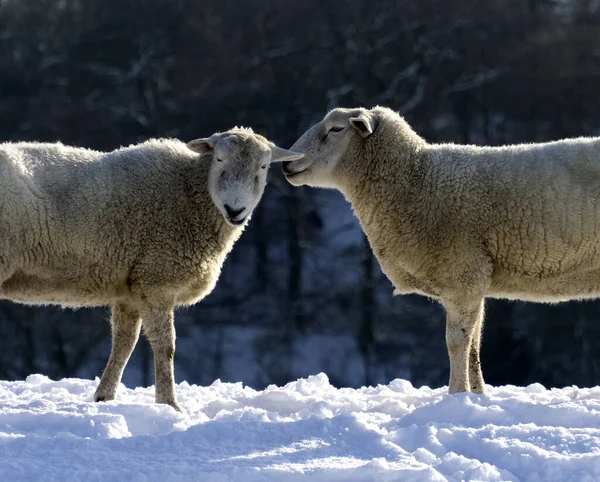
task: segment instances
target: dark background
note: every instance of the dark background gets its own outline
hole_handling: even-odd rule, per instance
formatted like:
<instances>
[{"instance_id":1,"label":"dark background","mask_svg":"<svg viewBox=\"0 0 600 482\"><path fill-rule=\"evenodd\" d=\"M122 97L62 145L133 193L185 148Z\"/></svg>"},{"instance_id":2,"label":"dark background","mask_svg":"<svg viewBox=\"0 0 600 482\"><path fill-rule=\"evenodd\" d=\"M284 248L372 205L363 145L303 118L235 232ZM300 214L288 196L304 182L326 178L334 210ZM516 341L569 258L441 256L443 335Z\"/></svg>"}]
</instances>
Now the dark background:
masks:
<instances>
[{"instance_id":1,"label":"dark background","mask_svg":"<svg viewBox=\"0 0 600 482\"><path fill-rule=\"evenodd\" d=\"M251 126L285 148L334 106L388 106L399 111L426 140L494 145L600 134L600 2L593 0L355 0L347 1L301 0L0 0L0 141L34 140L54 141L107 150L153 137L173 136L185 141L238 125ZM177 312L176 379L205 385L218 378L261 387L324 371L335 385L354 386L387 382L397 377L432 386L446 385L448 374L442 308L418 296L392 297L392 286L381 273L346 202L337 192L289 186L273 168L268 189L250 224L227 261L217 289L199 305ZM481 356L488 384L596 385L599 381L600 303L591 301L550 306L489 300ZM66 310L28 307L7 302L0 304L0 379L21 379L34 372L54 377L99 377L110 350L108 312L104 309ZM129 385L153 384L151 355L145 340L139 344L123 379Z\"/></svg>"}]
</instances>

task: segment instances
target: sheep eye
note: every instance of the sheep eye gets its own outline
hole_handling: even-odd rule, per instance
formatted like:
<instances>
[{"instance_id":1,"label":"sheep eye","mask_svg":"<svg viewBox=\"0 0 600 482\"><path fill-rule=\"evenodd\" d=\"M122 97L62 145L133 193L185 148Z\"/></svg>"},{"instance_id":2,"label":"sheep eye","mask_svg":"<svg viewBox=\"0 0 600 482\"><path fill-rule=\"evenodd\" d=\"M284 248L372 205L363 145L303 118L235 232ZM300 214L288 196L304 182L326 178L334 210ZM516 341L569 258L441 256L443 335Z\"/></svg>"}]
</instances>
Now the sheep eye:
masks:
<instances>
[{"instance_id":1,"label":"sheep eye","mask_svg":"<svg viewBox=\"0 0 600 482\"><path fill-rule=\"evenodd\" d=\"M266 169L267 165L263 165L262 164L261 169Z\"/></svg>"},{"instance_id":2,"label":"sheep eye","mask_svg":"<svg viewBox=\"0 0 600 482\"><path fill-rule=\"evenodd\" d=\"M221 160L223 159L218 158L215 160L220 163L224 162Z\"/></svg>"},{"instance_id":3,"label":"sheep eye","mask_svg":"<svg viewBox=\"0 0 600 482\"><path fill-rule=\"evenodd\" d=\"M325 141L330 133L333 132L339 132L343 130L345 128L337 126L332 126L327 132L323 138L323 141Z\"/></svg>"}]
</instances>

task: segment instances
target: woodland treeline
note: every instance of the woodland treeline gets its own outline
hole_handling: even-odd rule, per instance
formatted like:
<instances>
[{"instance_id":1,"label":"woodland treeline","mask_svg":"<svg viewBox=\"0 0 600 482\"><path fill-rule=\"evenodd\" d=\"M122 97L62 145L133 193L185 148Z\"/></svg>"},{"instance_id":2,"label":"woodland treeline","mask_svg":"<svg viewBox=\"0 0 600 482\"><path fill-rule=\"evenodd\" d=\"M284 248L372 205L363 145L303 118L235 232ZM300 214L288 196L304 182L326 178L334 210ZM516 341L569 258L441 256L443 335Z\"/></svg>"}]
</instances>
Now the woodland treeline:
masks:
<instances>
[{"instance_id":1,"label":"woodland treeline","mask_svg":"<svg viewBox=\"0 0 600 482\"><path fill-rule=\"evenodd\" d=\"M176 137L186 141L237 125L251 126L285 148L332 107L386 105L400 112L426 140L495 145L550 140L571 136L600 135L600 2L593 0L357 0L342 2L321 0L0 0L0 141L34 140L54 141L107 150L153 137ZM324 370L337 385L358 386L404 377L419 385L446 385L448 374L442 311L438 305L418 296L396 297L367 246L349 207L337 192L291 188L273 168L264 199L226 264L218 287L202 304L177 312L177 375L191 383L209 383L218 378L261 387ZM592 301L552 306L490 300L481 355L488 384L594 385L600 382L600 302ZM110 349L106 309L67 311L49 307L30 307L4 302L0 304L0 379L21 379L36 371L52 377L99 376ZM149 348L141 341L124 377L128 384L153 384Z\"/></svg>"}]
</instances>

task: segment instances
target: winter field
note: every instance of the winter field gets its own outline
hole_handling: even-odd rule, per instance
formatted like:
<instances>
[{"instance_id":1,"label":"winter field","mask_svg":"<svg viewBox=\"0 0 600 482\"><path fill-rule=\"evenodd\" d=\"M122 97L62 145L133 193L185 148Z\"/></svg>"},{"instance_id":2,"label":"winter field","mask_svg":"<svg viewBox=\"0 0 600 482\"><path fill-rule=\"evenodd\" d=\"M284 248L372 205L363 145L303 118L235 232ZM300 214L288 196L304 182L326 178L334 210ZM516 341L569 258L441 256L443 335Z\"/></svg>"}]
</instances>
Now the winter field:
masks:
<instances>
[{"instance_id":1,"label":"winter field","mask_svg":"<svg viewBox=\"0 0 600 482\"><path fill-rule=\"evenodd\" d=\"M97 381L69 379L53 381L39 374L20 382L0 382L0 481L96 481L244 481L457 481L462 480L585 481L600 480L600 387L585 389L571 388L547 390L540 385L525 387L488 387L488 395L446 395L446 389L413 388L409 382L397 379L386 386L357 389L335 389L323 373L279 387L271 386L262 391L218 381L207 387L178 384L178 397L188 414L182 415L168 407L153 405L153 389L120 389L118 402L96 404L91 401Z\"/></svg>"}]
</instances>

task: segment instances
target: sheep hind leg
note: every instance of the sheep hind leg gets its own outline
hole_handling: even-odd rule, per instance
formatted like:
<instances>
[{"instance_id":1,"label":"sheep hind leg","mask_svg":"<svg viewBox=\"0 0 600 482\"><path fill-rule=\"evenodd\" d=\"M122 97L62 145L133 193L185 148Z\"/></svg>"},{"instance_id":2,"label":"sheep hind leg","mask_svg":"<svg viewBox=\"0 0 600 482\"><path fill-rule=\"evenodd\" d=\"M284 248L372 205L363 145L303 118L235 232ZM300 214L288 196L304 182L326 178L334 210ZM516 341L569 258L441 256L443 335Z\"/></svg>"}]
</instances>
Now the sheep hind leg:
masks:
<instances>
[{"instance_id":1,"label":"sheep hind leg","mask_svg":"<svg viewBox=\"0 0 600 482\"><path fill-rule=\"evenodd\" d=\"M153 310L143 315L143 323L144 331L151 345L154 354L155 370L155 399L156 403L166 404L171 406L182 413L183 410L176 400L174 376L175 334L173 309L163 311L161 310Z\"/></svg>"},{"instance_id":2,"label":"sheep hind leg","mask_svg":"<svg viewBox=\"0 0 600 482\"><path fill-rule=\"evenodd\" d=\"M141 323L141 319L138 311L130 309L126 306L122 304L116 304L112 309L111 321L112 329L112 350L107 364L104 371L99 385L95 393L94 398L95 402L114 400L116 396L117 389L122 377L124 369L133 351L139 337Z\"/></svg>"},{"instance_id":3,"label":"sheep hind leg","mask_svg":"<svg viewBox=\"0 0 600 482\"><path fill-rule=\"evenodd\" d=\"M462 304L446 303L444 305L447 313L446 330L446 340L450 364L449 394L463 392L470 391L471 387L469 376L469 357L471 353L471 346L481 310L482 301L475 303Z\"/></svg>"},{"instance_id":4,"label":"sheep hind leg","mask_svg":"<svg viewBox=\"0 0 600 482\"><path fill-rule=\"evenodd\" d=\"M7 295L3 291L4 284L14 275L15 271L13 264L9 261L10 255L8 249L6 249L6 245L0 242L0 295Z\"/></svg>"},{"instance_id":5,"label":"sheep hind leg","mask_svg":"<svg viewBox=\"0 0 600 482\"><path fill-rule=\"evenodd\" d=\"M470 348L469 359L469 376L470 390L475 393L482 394L485 392L485 384L481 368L480 353L481 339L484 314L484 302L482 301L479 311L477 321L473 329Z\"/></svg>"}]
</instances>

